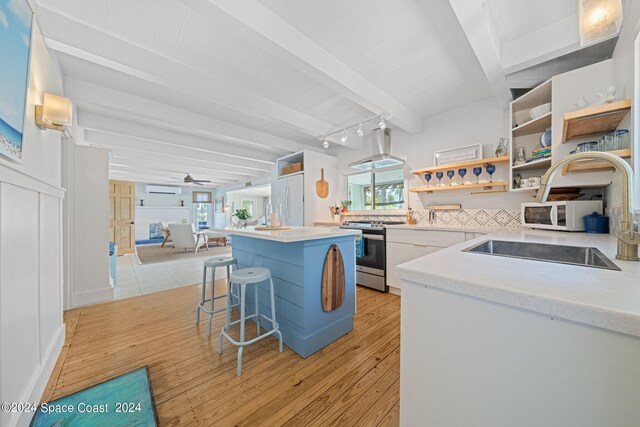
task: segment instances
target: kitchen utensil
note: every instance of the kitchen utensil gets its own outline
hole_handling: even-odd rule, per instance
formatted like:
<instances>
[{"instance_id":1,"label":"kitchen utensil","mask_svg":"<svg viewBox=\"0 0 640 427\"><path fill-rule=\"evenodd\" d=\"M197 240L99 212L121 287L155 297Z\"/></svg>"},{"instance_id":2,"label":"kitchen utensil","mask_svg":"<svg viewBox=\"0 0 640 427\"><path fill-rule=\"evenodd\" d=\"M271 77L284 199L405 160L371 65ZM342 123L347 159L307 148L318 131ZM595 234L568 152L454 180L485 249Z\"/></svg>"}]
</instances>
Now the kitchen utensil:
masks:
<instances>
[{"instance_id":1,"label":"kitchen utensil","mask_svg":"<svg viewBox=\"0 0 640 427\"><path fill-rule=\"evenodd\" d=\"M551 128L547 128L545 132L541 135L540 139L540 143L541 147L546 148L551 146L552 141Z\"/></svg>"},{"instance_id":2,"label":"kitchen utensil","mask_svg":"<svg viewBox=\"0 0 640 427\"><path fill-rule=\"evenodd\" d=\"M447 172L447 176L449 179L450 180L449 183L450 187L453 183L453 178L455 175L455 171L453 170L448 170Z\"/></svg>"},{"instance_id":3,"label":"kitchen utensil","mask_svg":"<svg viewBox=\"0 0 640 427\"><path fill-rule=\"evenodd\" d=\"M319 198L326 198L328 195L329 191L329 187L328 182L324 180L324 170L325 169L321 168L321 179L317 181L316 182L316 192Z\"/></svg>"},{"instance_id":4,"label":"kitchen utensil","mask_svg":"<svg viewBox=\"0 0 640 427\"><path fill-rule=\"evenodd\" d=\"M528 179L529 187L534 188L536 188L540 186L541 177L532 177Z\"/></svg>"},{"instance_id":5,"label":"kitchen utensil","mask_svg":"<svg viewBox=\"0 0 640 427\"><path fill-rule=\"evenodd\" d=\"M600 214L596 212L591 213L593 214L583 216L585 228L585 232L590 233L609 233L609 217Z\"/></svg>"},{"instance_id":6,"label":"kitchen utensil","mask_svg":"<svg viewBox=\"0 0 640 427\"><path fill-rule=\"evenodd\" d=\"M260 231L273 231L288 230L292 229L292 227L286 226L275 226L271 225L269 226L257 226L256 225L255 230Z\"/></svg>"},{"instance_id":7,"label":"kitchen utensil","mask_svg":"<svg viewBox=\"0 0 640 427\"><path fill-rule=\"evenodd\" d=\"M522 182L522 176L518 173L517 172L514 176L514 188L521 188Z\"/></svg>"},{"instance_id":8,"label":"kitchen utensil","mask_svg":"<svg viewBox=\"0 0 640 427\"><path fill-rule=\"evenodd\" d=\"M461 184L464 185L464 177L467 173L467 169L465 168L460 168L462 169L458 169L458 174L460 175L461 179Z\"/></svg>"},{"instance_id":9,"label":"kitchen utensil","mask_svg":"<svg viewBox=\"0 0 640 427\"><path fill-rule=\"evenodd\" d=\"M479 183L479 177L482 173L482 167L474 167L473 169L473 173L476 177L476 183Z\"/></svg>"},{"instance_id":10,"label":"kitchen utensil","mask_svg":"<svg viewBox=\"0 0 640 427\"><path fill-rule=\"evenodd\" d=\"M426 173L424 177L427 182L427 187L430 187L430 180L432 179L432 175L429 171L428 173Z\"/></svg>"},{"instance_id":11,"label":"kitchen utensil","mask_svg":"<svg viewBox=\"0 0 640 427\"><path fill-rule=\"evenodd\" d=\"M597 151L599 146L599 145L598 141L591 141L587 142L584 142L577 145L576 153L577 152L582 152Z\"/></svg>"},{"instance_id":12,"label":"kitchen utensil","mask_svg":"<svg viewBox=\"0 0 640 427\"><path fill-rule=\"evenodd\" d=\"M490 164L492 165L487 165L486 168L487 173L490 175L490 179L489 181L491 184L492 180L492 176L496 169L495 165Z\"/></svg>"},{"instance_id":13,"label":"kitchen utensil","mask_svg":"<svg viewBox=\"0 0 640 427\"><path fill-rule=\"evenodd\" d=\"M338 246L334 244L329 249L326 255L322 273L321 290L322 307L325 312L332 311L340 307L344 303L345 289L345 270L342 255Z\"/></svg>"},{"instance_id":14,"label":"kitchen utensil","mask_svg":"<svg viewBox=\"0 0 640 427\"><path fill-rule=\"evenodd\" d=\"M546 103L531 109L529 112L529 114L532 120L536 120L538 118L543 116L551 111L551 103Z\"/></svg>"}]
</instances>

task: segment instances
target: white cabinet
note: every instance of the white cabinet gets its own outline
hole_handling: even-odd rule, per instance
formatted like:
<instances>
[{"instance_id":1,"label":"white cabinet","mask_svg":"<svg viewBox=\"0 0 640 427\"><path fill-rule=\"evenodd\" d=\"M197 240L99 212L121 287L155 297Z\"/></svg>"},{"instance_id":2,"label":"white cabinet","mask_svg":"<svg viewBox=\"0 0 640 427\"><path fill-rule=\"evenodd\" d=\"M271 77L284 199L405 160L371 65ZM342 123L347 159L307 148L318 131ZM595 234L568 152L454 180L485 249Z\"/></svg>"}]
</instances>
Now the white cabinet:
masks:
<instances>
[{"instance_id":1,"label":"white cabinet","mask_svg":"<svg viewBox=\"0 0 640 427\"><path fill-rule=\"evenodd\" d=\"M396 274L395 270L397 266L404 263L435 252L444 248L472 239L481 235L481 233L472 233L460 231L449 231L433 230L414 228L387 228L386 241L386 265L387 283L392 293L398 293L401 287L401 280Z\"/></svg>"}]
</instances>

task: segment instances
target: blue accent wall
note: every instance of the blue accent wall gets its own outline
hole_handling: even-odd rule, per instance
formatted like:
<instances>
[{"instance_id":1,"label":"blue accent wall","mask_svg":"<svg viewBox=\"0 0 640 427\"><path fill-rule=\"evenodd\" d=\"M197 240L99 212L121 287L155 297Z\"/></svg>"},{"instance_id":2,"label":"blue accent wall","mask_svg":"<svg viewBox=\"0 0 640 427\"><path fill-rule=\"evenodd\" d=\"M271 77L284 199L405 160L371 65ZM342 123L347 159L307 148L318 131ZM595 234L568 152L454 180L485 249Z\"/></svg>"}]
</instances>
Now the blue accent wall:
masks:
<instances>
[{"instance_id":1,"label":"blue accent wall","mask_svg":"<svg viewBox=\"0 0 640 427\"><path fill-rule=\"evenodd\" d=\"M243 236L234 235L232 249L240 268L257 267L269 268L274 284L276 299L276 317L286 345L303 357L307 357L349 332L353 330L353 318L355 311L355 249L354 236L349 236L289 243L283 243ZM334 244L338 245L343 257L345 269L345 295L344 302L338 309L326 313L322 308L321 299L321 288L322 272L326 255L329 249ZM264 282L259 285L259 301L261 314L271 317L269 282ZM252 314L254 305L253 289L247 287L247 314ZM270 329L268 322L263 322L263 328Z\"/></svg>"}]
</instances>

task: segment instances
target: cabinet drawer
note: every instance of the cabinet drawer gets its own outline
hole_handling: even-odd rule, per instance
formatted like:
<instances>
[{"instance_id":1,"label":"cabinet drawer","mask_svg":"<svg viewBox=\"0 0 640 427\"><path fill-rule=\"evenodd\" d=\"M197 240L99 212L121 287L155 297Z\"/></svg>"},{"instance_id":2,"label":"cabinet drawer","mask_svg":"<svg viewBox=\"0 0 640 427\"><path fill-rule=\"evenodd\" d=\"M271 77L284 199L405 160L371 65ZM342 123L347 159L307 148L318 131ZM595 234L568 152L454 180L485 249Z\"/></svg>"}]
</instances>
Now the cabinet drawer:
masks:
<instances>
[{"instance_id":1,"label":"cabinet drawer","mask_svg":"<svg viewBox=\"0 0 640 427\"><path fill-rule=\"evenodd\" d=\"M408 229L387 229L387 234L386 236L387 242L406 243L442 247L448 247L465 241L465 232L451 231L426 230Z\"/></svg>"},{"instance_id":2,"label":"cabinet drawer","mask_svg":"<svg viewBox=\"0 0 640 427\"><path fill-rule=\"evenodd\" d=\"M386 264L387 284L394 287L399 288L401 287L401 280L396 274L395 270L398 265L435 252L442 249L441 247L431 246L392 242L387 242L387 260Z\"/></svg>"}]
</instances>

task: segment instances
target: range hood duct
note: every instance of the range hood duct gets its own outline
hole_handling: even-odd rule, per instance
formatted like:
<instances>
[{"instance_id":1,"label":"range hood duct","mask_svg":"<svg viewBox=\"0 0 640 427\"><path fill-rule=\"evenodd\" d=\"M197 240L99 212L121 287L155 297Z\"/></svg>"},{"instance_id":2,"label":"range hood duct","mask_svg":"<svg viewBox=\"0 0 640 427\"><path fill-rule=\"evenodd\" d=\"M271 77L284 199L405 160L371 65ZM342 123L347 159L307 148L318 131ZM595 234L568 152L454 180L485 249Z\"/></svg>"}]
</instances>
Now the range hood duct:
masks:
<instances>
[{"instance_id":1,"label":"range hood duct","mask_svg":"<svg viewBox=\"0 0 640 427\"><path fill-rule=\"evenodd\" d=\"M392 156L390 153L390 131L389 127L384 129L376 129L372 132L373 142L372 140L373 153L372 155L361 160L356 161L349 164L349 167L361 170L368 170L400 165L404 165L405 161L398 157Z\"/></svg>"}]
</instances>

